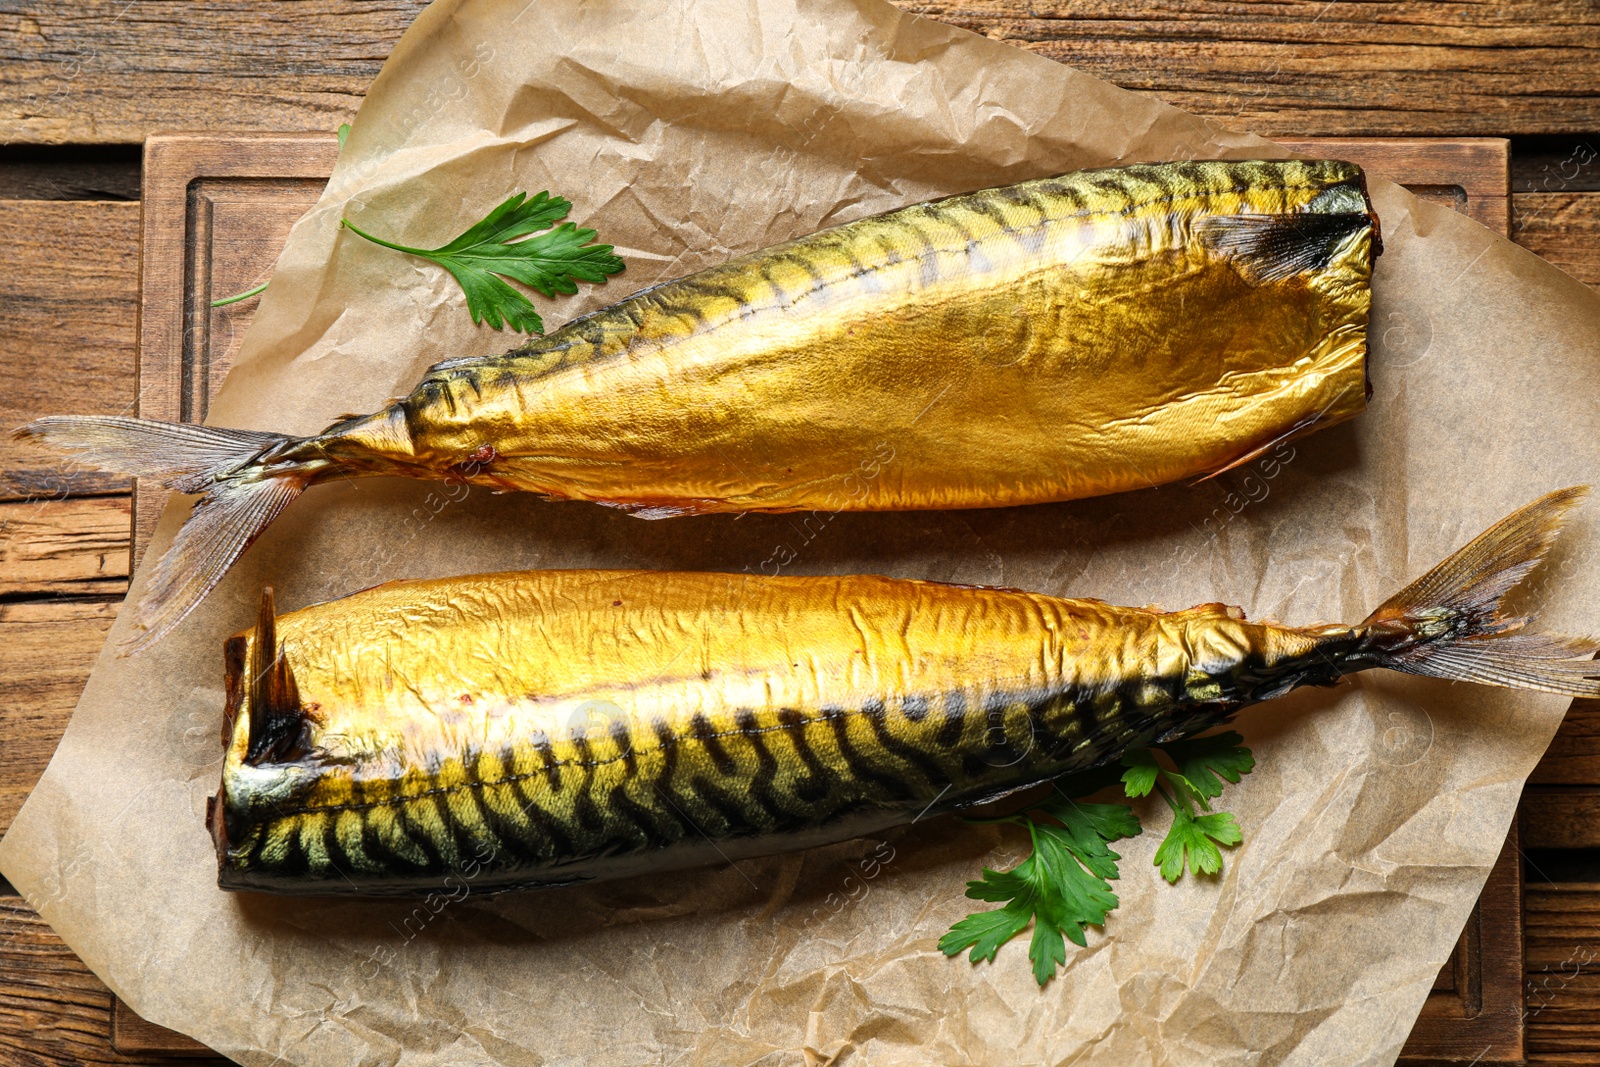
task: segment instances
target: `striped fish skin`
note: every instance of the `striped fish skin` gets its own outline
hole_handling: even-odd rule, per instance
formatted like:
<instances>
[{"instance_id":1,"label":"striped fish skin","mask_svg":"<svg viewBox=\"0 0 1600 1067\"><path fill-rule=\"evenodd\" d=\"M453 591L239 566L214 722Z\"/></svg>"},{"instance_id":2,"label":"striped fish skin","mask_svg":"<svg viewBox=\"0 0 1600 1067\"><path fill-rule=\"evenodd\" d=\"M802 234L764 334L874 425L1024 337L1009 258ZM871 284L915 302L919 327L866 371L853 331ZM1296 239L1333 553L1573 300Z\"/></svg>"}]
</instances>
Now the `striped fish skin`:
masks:
<instances>
[{"instance_id":1,"label":"striped fish skin","mask_svg":"<svg viewBox=\"0 0 1600 1067\"><path fill-rule=\"evenodd\" d=\"M930 202L839 226L644 291L502 356L441 362L406 398L383 411L335 426L286 457L351 470L463 476L475 482L661 514L753 510L884 510L985 507L1071 499L1143 487L1214 471L1288 434L1337 423L1363 411L1371 268L1380 244L1360 168L1345 162L1158 163L1084 172ZM860 490L860 465L888 445L894 458Z\"/></svg>"},{"instance_id":2,"label":"striped fish skin","mask_svg":"<svg viewBox=\"0 0 1600 1067\"><path fill-rule=\"evenodd\" d=\"M1108 761L1130 748L1204 729L1266 692L1335 677L1330 658L1360 640L1349 626L1296 630L1249 622L1219 604L1168 613L1018 592L871 577L795 578L690 573L550 571L396 583L278 617L266 652L255 631L231 639L226 764L210 818L224 888L311 894L405 894L437 889L453 876L484 890L597 879L836 840L954 808ZM294 696L286 703L249 679L271 675L250 657L279 655Z\"/></svg>"},{"instance_id":3,"label":"striped fish skin","mask_svg":"<svg viewBox=\"0 0 1600 1067\"><path fill-rule=\"evenodd\" d=\"M986 800L1115 759L1131 748L1187 736L1225 720L1243 705L1372 668L1577 697L1600 698L1600 638L1538 631L1532 617L1504 612L1503 600L1544 557L1587 486L1554 491L1509 515L1352 625L1293 627L1247 621L1239 610L1212 603L1172 613L1014 591L872 577L790 577L625 571L547 571L393 583L277 617L267 591L255 630L229 639L222 789L207 808L223 888L307 894L381 894L565 884L823 843Z\"/></svg>"}]
</instances>

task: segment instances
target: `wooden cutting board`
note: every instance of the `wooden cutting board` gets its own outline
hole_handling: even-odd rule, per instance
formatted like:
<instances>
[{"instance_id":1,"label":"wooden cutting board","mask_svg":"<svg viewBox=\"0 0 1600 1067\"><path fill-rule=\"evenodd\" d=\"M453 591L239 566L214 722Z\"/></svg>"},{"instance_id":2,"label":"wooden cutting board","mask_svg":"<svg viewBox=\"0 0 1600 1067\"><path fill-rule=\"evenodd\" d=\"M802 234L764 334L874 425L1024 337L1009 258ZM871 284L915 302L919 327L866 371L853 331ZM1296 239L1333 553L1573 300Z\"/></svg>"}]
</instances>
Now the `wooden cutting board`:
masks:
<instances>
[{"instance_id":1,"label":"wooden cutting board","mask_svg":"<svg viewBox=\"0 0 1600 1067\"><path fill-rule=\"evenodd\" d=\"M146 142L143 173L142 268L138 363L140 416L177 421L203 421L212 391L220 384L255 313L255 300L213 309L209 301L249 289L266 281L294 222L317 200L338 152L334 135L235 135L155 135ZM1511 835L1451 958L1440 971L1400 1062L1456 1061L1488 1066L1523 1062L1523 966L1521 869L1514 822ZM1509 232L1510 177L1508 141L1500 139L1334 139L1283 142L1295 151L1351 160L1427 199L1460 210L1503 235ZM118 1000L113 1004L113 1045L123 1053L205 1054L204 1046L142 1020ZM135 487L132 554L136 566L168 494L158 486L140 482Z\"/></svg>"}]
</instances>

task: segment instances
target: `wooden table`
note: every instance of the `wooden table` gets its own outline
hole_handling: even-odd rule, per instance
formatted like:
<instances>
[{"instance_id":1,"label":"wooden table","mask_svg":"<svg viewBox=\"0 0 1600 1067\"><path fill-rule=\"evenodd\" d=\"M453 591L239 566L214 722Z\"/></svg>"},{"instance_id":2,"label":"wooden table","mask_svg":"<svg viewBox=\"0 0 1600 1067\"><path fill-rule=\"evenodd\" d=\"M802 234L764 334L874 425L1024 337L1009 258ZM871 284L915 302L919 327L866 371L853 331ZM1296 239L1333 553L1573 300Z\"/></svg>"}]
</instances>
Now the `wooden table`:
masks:
<instances>
[{"instance_id":1,"label":"wooden table","mask_svg":"<svg viewBox=\"0 0 1600 1067\"><path fill-rule=\"evenodd\" d=\"M0 354L9 387L0 402L0 430L44 413L127 412L135 403L141 252L141 142L156 130L328 131L349 118L396 38L423 5L409 1L193 4L166 0L0 2L0 318ZM1253 3L975 0L972 4L904 4L909 9L1023 46L1197 112L1275 137L1511 137L1510 226L1515 239L1591 285L1600 285L1600 13L1591 2L1420 3L1411 0ZM7 827L53 751L128 583L132 495L125 479L68 471L0 437L0 829ZM1600 1062L1600 708L1575 709L1525 794L1521 820L1526 987L1522 1031L1527 1063L1555 1065ZM206 1058L124 1010L11 889L0 882L0 1064L198 1063Z\"/></svg>"}]
</instances>

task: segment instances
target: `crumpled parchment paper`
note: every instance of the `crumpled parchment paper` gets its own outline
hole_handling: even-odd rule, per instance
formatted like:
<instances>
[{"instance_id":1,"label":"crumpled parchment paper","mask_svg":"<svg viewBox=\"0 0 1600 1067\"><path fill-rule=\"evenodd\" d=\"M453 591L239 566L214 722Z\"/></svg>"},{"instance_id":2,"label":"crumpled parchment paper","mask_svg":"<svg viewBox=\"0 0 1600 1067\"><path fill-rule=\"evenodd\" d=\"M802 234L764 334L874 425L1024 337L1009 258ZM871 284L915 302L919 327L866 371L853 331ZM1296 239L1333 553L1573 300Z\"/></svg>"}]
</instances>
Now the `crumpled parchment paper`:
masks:
<instances>
[{"instance_id":1,"label":"crumpled parchment paper","mask_svg":"<svg viewBox=\"0 0 1600 1067\"><path fill-rule=\"evenodd\" d=\"M964 882L1023 854L1021 837L947 818L803 854L573 890L400 902L286 900L221 893L201 812L219 772L223 636L247 625L265 581L287 609L391 578L545 566L619 566L797 573L869 571L1177 606L1216 598L1293 622L1354 620L1493 520L1548 489L1600 477L1600 298L1474 222L1376 183L1387 250L1376 272L1370 412L1215 481L1054 506L932 514L709 517L648 522L596 507L382 479L320 486L290 508L199 611L161 645L134 659L102 655L50 768L0 847L0 868L95 971L142 1016L187 1033L246 1064L1021 1063L1383 1063L1396 1055L1500 848L1523 782L1560 720L1566 701L1386 675L1290 696L1240 716L1259 768L1224 797L1246 834L1219 877L1165 885L1150 864L1167 816L1151 805L1145 835L1122 844L1121 908L1047 989L1035 986L1020 942L978 968L938 953L936 939L969 909ZM625 275L544 306L551 326L640 287L815 228L944 193L1130 160L1282 154L1273 147L1010 47L867 0L545 1L437 0L400 42L366 100L323 199L295 228L211 420L232 426L304 432L403 392L437 359L504 350L515 338L474 327L445 272L339 232L341 214L412 246L444 243L515 189L557 191L627 259ZM1591 505L1528 595L1556 628L1600 626L1600 524ZM186 510L170 507L152 546L160 553Z\"/></svg>"}]
</instances>

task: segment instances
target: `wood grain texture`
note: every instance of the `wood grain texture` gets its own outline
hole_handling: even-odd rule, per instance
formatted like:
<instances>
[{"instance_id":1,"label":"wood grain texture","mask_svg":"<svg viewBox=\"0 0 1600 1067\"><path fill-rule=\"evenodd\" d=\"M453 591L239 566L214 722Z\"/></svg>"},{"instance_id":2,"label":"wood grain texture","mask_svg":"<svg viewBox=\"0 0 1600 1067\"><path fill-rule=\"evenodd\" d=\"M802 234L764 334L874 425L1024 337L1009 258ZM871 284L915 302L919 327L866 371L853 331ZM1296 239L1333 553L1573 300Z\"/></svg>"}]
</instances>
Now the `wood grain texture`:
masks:
<instances>
[{"instance_id":1,"label":"wood grain texture","mask_svg":"<svg viewBox=\"0 0 1600 1067\"><path fill-rule=\"evenodd\" d=\"M1580 785L1530 785L1525 788L1520 807L1525 847L1532 849L1600 849L1600 784L1587 783ZM1600 1050L1600 1030L1596 1030L1597 1050Z\"/></svg>"},{"instance_id":2,"label":"wood grain texture","mask_svg":"<svg viewBox=\"0 0 1600 1067\"><path fill-rule=\"evenodd\" d=\"M122 1001L114 996L112 1005L111 1044L119 1052L126 1054L147 1054L190 1055L214 1060L219 1058L214 1051L185 1035L149 1022L137 1014Z\"/></svg>"},{"instance_id":3,"label":"wood grain texture","mask_svg":"<svg viewBox=\"0 0 1600 1067\"><path fill-rule=\"evenodd\" d=\"M1521 193L1513 196L1513 236L1517 242L1586 284L1600 289L1600 192L1564 192L1560 193Z\"/></svg>"},{"instance_id":4,"label":"wood grain texture","mask_svg":"<svg viewBox=\"0 0 1600 1067\"><path fill-rule=\"evenodd\" d=\"M140 392L137 412L141 417L171 421L204 421L212 391L220 385L259 306L255 299L212 309L210 299L251 289L268 278L293 224L315 203L336 160L338 147L334 133L222 136L181 134L153 136L144 151L141 244L142 266L138 348ZM170 493L149 478L135 484L133 559L136 567Z\"/></svg>"},{"instance_id":5,"label":"wood grain texture","mask_svg":"<svg viewBox=\"0 0 1600 1067\"><path fill-rule=\"evenodd\" d=\"M6 386L0 393L0 501L78 492L104 492L129 488L128 478L76 470L51 453L11 439L10 430L42 414L111 414L132 412L136 391L135 326L138 304L139 204L123 202L0 201L0 263L20 266L0 270L0 366L5 370Z\"/></svg>"},{"instance_id":6,"label":"wood grain texture","mask_svg":"<svg viewBox=\"0 0 1600 1067\"><path fill-rule=\"evenodd\" d=\"M1088 3L903 4L1017 43L1212 116L1272 135L1596 132L1596 9L1592 4L1517 0L1497 5L1400 2ZM238 2L206 5L146 0L0 0L0 142L137 143L148 131L173 128L330 130L351 117L379 64L422 3ZM15 293L50 294L46 279L64 267L55 245L26 239L28 217L0 203L0 245L22 269L0 270L0 360L15 373L0 430L46 410L116 410L134 378L106 371L118 351L131 361L137 266L96 258L124 289L102 309L86 287L54 313L66 333L49 334L50 317L16 312ZM0 1064L167 1063L167 1055L118 1056L110 1042L182 1044L109 1017L107 992L19 899L0 897ZM0 798L4 825L48 758L116 608L110 602L44 600L0 607ZM1575 946L1600 947L1600 886L1529 887L1529 981L1569 963ZM1600 974L1584 969L1562 998L1528 1017L1530 1063L1594 1064L1600 1043ZM1595 245L1565 235L1600 221L1600 205L1568 196L1559 202L1515 199L1521 241L1592 285L1600 278ZM40 493L18 476L42 471L45 491L104 492L115 484L59 480L66 471L17 463L9 442L0 437L0 500ZM20 402L14 391L49 358L69 364L57 389ZM1569 796L1567 826L1600 825L1600 788L1588 806ZM1576 781L1587 750L1557 756L1563 743L1588 744L1581 736L1557 740L1555 773ZM82 233L110 215L99 205L60 205ZM1566 195L1579 189L1545 187L1536 195ZM1541 820L1529 811L1531 832L1542 841ZM123 204L124 219L138 220L138 206ZM1566 840L1596 844L1580 831Z\"/></svg>"},{"instance_id":7,"label":"wood grain texture","mask_svg":"<svg viewBox=\"0 0 1600 1067\"><path fill-rule=\"evenodd\" d=\"M1530 1065L1595 1064L1600 1055L1600 883L1536 883L1530 880L1525 889L1526 955L1526 1043Z\"/></svg>"},{"instance_id":8,"label":"wood grain texture","mask_svg":"<svg viewBox=\"0 0 1600 1067\"><path fill-rule=\"evenodd\" d=\"M1600 192L1600 133L1592 131L1585 134L1544 136L1540 135L1521 136L1515 140L1512 161L1512 192L1517 193Z\"/></svg>"},{"instance_id":9,"label":"wood grain texture","mask_svg":"<svg viewBox=\"0 0 1600 1067\"><path fill-rule=\"evenodd\" d=\"M1129 89L1151 92L1185 110L1270 136L1437 135L1591 132L1600 127L1600 9L1584 0L1505 0L1492 4L1459 0L1271 0L1239 3L1226 0L1163 0L1130 4L1109 0L901 0L900 6L1021 46Z\"/></svg>"},{"instance_id":10,"label":"wood grain texture","mask_svg":"<svg viewBox=\"0 0 1600 1067\"><path fill-rule=\"evenodd\" d=\"M1585 0L1503 0L1499 3L1413 0L1135 0L902 0L900 7L1004 40L1195 112L1272 136L1441 135L1590 132L1600 128L1600 10ZM136 143L157 130L331 130L350 118L394 43L424 4L417 0L192 3L185 0L11 0L0 4L0 143Z\"/></svg>"},{"instance_id":11,"label":"wood grain texture","mask_svg":"<svg viewBox=\"0 0 1600 1067\"><path fill-rule=\"evenodd\" d=\"M1509 232L1509 194L1510 144L1504 138L1342 138L1336 141L1283 138L1280 144L1308 155L1335 154L1362 167L1372 176L1398 182L1420 198L1458 210L1505 237Z\"/></svg>"},{"instance_id":12,"label":"wood grain texture","mask_svg":"<svg viewBox=\"0 0 1600 1067\"><path fill-rule=\"evenodd\" d=\"M1600 700L1575 700L1550 746L1528 780L1530 785L1600 785Z\"/></svg>"},{"instance_id":13,"label":"wood grain texture","mask_svg":"<svg viewBox=\"0 0 1600 1067\"><path fill-rule=\"evenodd\" d=\"M118 1065L204 1067L213 1063L219 1067L227 1062L211 1053L199 1058L166 1051L120 1050L113 1045L112 994L19 896L0 896L0 1062L9 1067L96 1067Z\"/></svg>"},{"instance_id":14,"label":"wood grain texture","mask_svg":"<svg viewBox=\"0 0 1600 1067\"><path fill-rule=\"evenodd\" d=\"M320 0L193 3L186 0L37 0L0 4L0 143L137 143L161 129L332 130L350 119L398 37L425 5L423 0L371 0L357 4Z\"/></svg>"},{"instance_id":15,"label":"wood grain texture","mask_svg":"<svg viewBox=\"0 0 1600 1067\"><path fill-rule=\"evenodd\" d=\"M114 599L0 603L0 676L5 696L0 702L0 834L4 833L43 772L63 732L120 605Z\"/></svg>"},{"instance_id":16,"label":"wood grain texture","mask_svg":"<svg viewBox=\"0 0 1600 1067\"><path fill-rule=\"evenodd\" d=\"M140 180L139 154L135 146L39 146L11 145L0 156L0 200L54 200L59 201L138 200Z\"/></svg>"},{"instance_id":17,"label":"wood grain texture","mask_svg":"<svg viewBox=\"0 0 1600 1067\"><path fill-rule=\"evenodd\" d=\"M1524 1057L1522 925L1522 871L1517 823L1514 819L1506 840L1455 949L1438 976L1397 1062L1402 1067L1422 1067L1443 1061L1471 1061L1483 1067L1520 1063Z\"/></svg>"},{"instance_id":18,"label":"wood grain texture","mask_svg":"<svg viewBox=\"0 0 1600 1067\"><path fill-rule=\"evenodd\" d=\"M0 597L122 595L126 591L129 574L129 532L132 499L127 493L109 496L0 502Z\"/></svg>"}]
</instances>

